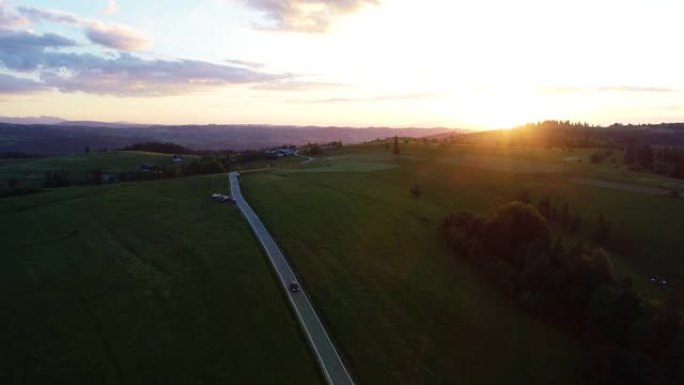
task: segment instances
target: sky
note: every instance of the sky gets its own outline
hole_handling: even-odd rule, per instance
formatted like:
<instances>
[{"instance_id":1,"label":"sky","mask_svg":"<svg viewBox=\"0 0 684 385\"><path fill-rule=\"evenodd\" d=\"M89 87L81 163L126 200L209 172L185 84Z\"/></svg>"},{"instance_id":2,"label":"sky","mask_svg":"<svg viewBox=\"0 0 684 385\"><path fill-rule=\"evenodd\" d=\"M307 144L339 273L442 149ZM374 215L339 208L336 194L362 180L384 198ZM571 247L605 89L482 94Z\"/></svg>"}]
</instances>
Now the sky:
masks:
<instances>
[{"instance_id":1,"label":"sky","mask_svg":"<svg viewBox=\"0 0 684 385\"><path fill-rule=\"evenodd\" d=\"M681 47L684 2L677 0L273 0L26 0L0 0L0 116L55 116L67 119L172 124L246 123L355 126L443 126L474 129L505 128L531 121L558 119L602 124L684 121L684 51Z\"/></svg>"}]
</instances>

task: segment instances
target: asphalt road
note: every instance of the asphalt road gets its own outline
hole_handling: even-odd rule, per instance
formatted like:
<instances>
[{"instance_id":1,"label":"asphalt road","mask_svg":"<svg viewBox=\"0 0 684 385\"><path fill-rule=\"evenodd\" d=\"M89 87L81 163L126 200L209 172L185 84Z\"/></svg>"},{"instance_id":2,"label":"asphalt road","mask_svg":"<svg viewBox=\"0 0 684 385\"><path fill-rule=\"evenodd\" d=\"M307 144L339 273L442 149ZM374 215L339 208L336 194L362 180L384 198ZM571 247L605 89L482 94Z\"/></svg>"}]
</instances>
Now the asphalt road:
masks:
<instances>
[{"instance_id":1,"label":"asphalt road","mask_svg":"<svg viewBox=\"0 0 684 385\"><path fill-rule=\"evenodd\" d=\"M238 176L237 172L232 172L228 175L232 195L237 205L247 220L269 259L284 291L297 317L318 362L322 372L328 384L332 385L355 384L344 364L326 330L313 307L304 287L303 287L281 251L258 217L245 200L240 191ZM297 293L292 293L289 288L290 282L297 281L301 287L301 291Z\"/></svg>"}]
</instances>

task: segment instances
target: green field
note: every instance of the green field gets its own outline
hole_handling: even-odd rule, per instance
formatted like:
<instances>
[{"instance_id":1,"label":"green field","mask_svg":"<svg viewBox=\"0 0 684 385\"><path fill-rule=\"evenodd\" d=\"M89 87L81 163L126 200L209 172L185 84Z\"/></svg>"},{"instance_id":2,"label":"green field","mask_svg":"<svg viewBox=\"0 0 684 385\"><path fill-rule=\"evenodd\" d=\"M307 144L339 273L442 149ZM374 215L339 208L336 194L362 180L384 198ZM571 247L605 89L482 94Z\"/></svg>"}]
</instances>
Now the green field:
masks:
<instances>
[{"instance_id":1,"label":"green field","mask_svg":"<svg viewBox=\"0 0 684 385\"><path fill-rule=\"evenodd\" d=\"M639 289L652 298L660 298L662 291L647 281L652 274L684 274L684 260L677 251L684 222L684 202L666 197L575 183L567 179L567 172L590 177L599 167L575 161L569 165L560 151L544 150L524 153L487 155L482 149L415 145L402 147L402 156L393 156L381 145L364 145L329 153L304 166L303 170L281 170L247 175L244 179L245 194L297 268L362 383L579 383L580 358L576 345L565 334L527 316L483 280L473 268L444 248L437 231L438 222L448 213L464 209L485 215L497 199L514 199L521 190L529 190L534 201L547 196L556 204L569 202L573 211L582 214L586 223L579 235L570 235L556 229L556 236L565 236L567 244L578 239L588 243L599 211L613 220L624 220L639 249L631 256L612 255L617 274L631 276ZM419 200L411 197L408 190L418 182L424 194ZM618 180L623 171L616 171L612 180ZM650 186L636 179L639 186Z\"/></svg>"},{"instance_id":2,"label":"green field","mask_svg":"<svg viewBox=\"0 0 684 385\"><path fill-rule=\"evenodd\" d=\"M412 184L419 183L425 192L426 198L435 200L436 217L441 217L451 210L468 210L486 214L495 199L515 199L523 189L529 191L534 202L548 196L556 206L568 202L572 211L582 216L584 221L580 237L559 232L557 235L576 240L590 241L599 212L614 222L624 221L628 233L639 247L633 255L616 257L616 263L629 265L638 278L667 274L684 276L684 261L679 251L681 229L684 225L684 200L667 197L670 188L684 188L684 181L631 171L606 164L592 165L588 159L595 150L576 150L571 153L572 161L567 161L568 151L539 149L501 149L456 145L429 145L418 144L402 145L402 154L394 157L382 144L350 146L337 153L326 155L325 165L322 158L308 165L310 173L320 166L320 171L348 171L350 160L359 172L365 169L356 164L366 164L366 172L380 165L397 166L397 170L377 171L376 175L401 175L397 182L402 184L400 193L407 193ZM651 192L656 188L661 188L662 196Z\"/></svg>"},{"instance_id":3,"label":"green field","mask_svg":"<svg viewBox=\"0 0 684 385\"><path fill-rule=\"evenodd\" d=\"M41 158L17 159L8 159L0 160L0 185L11 179L33 182L39 184L44 181L46 172L66 171L73 182L85 181L87 170L100 169L106 173L115 173L138 170L141 164L147 164L162 167L172 167L176 165L172 160L172 155L145 152L129 151L114 151L83 154L56 156ZM198 159L200 156L186 155L184 159L185 164Z\"/></svg>"},{"instance_id":4,"label":"green field","mask_svg":"<svg viewBox=\"0 0 684 385\"><path fill-rule=\"evenodd\" d=\"M392 155L382 142L332 150L305 164L298 157L241 164L244 194L291 260L356 377L364 384L466 383L471 384L581 384L582 358L579 343L565 332L525 313L482 277L480 272L448 249L437 231L443 216L460 209L486 215L497 201L514 199L525 189L535 202L546 196L558 207L566 202L584 219L581 231L572 235L555 227L554 236L564 236L567 247L577 240L590 244L599 212L614 222L623 221L637 248L631 255L610 255L618 275L632 277L638 290L657 302L664 291L648 281L652 275L684 276L684 261L678 252L684 220L684 201L651 193L649 189L679 187L681 181L626 170L608 163L590 164L592 150L500 149L458 145L402 144L402 155ZM2 258L2 349L0 383L319 383L321 378L264 258L237 209L208 200L209 194L228 190L225 174L150 182L50 189L41 194L0 199L0 229L6 250ZM0 175L31 176L70 163L61 157L0 164ZM123 169L170 159L166 154L110 153L105 167ZM75 156L73 172L98 167L87 154ZM419 183L423 196L415 200L408 190Z\"/></svg>"},{"instance_id":5,"label":"green field","mask_svg":"<svg viewBox=\"0 0 684 385\"><path fill-rule=\"evenodd\" d=\"M404 171L397 170L373 173L283 173L255 174L244 177L245 193L296 267L361 383L398 384L429 383L508 384L575 384L579 382L579 357L575 344L559 331L523 314L491 287L468 265L450 255L438 238L436 213L444 210L428 199L418 202L412 201L402 180Z\"/></svg>"},{"instance_id":6,"label":"green field","mask_svg":"<svg viewBox=\"0 0 684 385\"><path fill-rule=\"evenodd\" d=\"M55 189L36 195L0 199L0 231L3 247L0 269L0 384L114 384L321 383L317 370L265 259L236 208L214 202L208 196L213 192L226 192L228 185L224 174L152 182Z\"/></svg>"}]
</instances>

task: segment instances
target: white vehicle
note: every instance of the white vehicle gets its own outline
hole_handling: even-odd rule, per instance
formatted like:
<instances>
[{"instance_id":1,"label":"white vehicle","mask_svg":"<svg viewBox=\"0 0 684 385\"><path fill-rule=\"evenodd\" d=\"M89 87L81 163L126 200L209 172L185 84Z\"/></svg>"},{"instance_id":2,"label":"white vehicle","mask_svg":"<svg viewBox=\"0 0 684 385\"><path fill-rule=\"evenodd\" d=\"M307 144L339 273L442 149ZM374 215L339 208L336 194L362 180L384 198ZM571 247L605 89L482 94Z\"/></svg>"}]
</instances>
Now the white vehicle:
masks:
<instances>
[{"instance_id":1,"label":"white vehicle","mask_svg":"<svg viewBox=\"0 0 684 385\"><path fill-rule=\"evenodd\" d=\"M233 204L237 202L230 196L224 194L216 193L211 194L211 198L220 202L225 203L231 203Z\"/></svg>"}]
</instances>

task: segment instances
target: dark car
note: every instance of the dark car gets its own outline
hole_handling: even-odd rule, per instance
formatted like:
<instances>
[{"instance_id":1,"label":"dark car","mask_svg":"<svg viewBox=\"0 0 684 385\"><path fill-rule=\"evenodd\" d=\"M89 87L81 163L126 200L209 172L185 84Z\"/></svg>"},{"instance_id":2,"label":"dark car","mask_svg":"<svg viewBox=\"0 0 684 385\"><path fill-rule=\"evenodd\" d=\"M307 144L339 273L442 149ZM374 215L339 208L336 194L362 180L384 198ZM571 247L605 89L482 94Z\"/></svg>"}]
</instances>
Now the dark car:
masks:
<instances>
[{"instance_id":1,"label":"dark car","mask_svg":"<svg viewBox=\"0 0 684 385\"><path fill-rule=\"evenodd\" d=\"M289 286L291 292L296 293L300 292L301 290L301 289L300 285L296 282L291 282Z\"/></svg>"}]
</instances>

